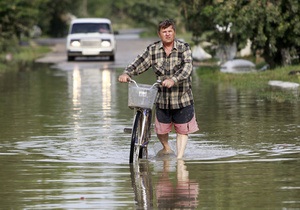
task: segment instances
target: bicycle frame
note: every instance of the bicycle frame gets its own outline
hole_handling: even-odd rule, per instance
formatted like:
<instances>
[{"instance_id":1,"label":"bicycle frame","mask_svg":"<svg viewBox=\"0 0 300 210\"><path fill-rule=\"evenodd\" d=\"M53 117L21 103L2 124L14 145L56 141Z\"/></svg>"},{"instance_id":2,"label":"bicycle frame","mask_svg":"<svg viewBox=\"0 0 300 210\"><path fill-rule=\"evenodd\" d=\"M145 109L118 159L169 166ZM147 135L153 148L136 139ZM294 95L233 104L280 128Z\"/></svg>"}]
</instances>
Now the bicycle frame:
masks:
<instances>
[{"instance_id":1,"label":"bicycle frame","mask_svg":"<svg viewBox=\"0 0 300 210\"><path fill-rule=\"evenodd\" d=\"M152 111L153 110L149 109L138 108L137 111L141 112L142 116L142 124L140 136L141 138L138 139L138 145L142 147L144 147L148 145L151 134L150 130L152 118L151 120L152 112ZM147 126L149 127L146 127Z\"/></svg>"}]
</instances>

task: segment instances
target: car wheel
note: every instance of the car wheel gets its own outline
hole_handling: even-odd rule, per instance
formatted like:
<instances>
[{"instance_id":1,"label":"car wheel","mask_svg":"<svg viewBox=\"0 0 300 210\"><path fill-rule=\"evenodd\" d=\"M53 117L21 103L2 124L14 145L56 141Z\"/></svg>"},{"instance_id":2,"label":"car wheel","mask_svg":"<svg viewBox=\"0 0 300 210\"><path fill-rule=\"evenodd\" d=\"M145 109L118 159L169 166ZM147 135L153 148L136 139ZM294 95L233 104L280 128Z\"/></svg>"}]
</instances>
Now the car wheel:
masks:
<instances>
[{"instance_id":1,"label":"car wheel","mask_svg":"<svg viewBox=\"0 0 300 210\"><path fill-rule=\"evenodd\" d=\"M69 61L74 61L75 60L75 56L68 56L67 59Z\"/></svg>"},{"instance_id":2,"label":"car wheel","mask_svg":"<svg viewBox=\"0 0 300 210\"><path fill-rule=\"evenodd\" d=\"M115 55L111 55L110 57L109 55L109 60L111 61L115 61Z\"/></svg>"}]
</instances>

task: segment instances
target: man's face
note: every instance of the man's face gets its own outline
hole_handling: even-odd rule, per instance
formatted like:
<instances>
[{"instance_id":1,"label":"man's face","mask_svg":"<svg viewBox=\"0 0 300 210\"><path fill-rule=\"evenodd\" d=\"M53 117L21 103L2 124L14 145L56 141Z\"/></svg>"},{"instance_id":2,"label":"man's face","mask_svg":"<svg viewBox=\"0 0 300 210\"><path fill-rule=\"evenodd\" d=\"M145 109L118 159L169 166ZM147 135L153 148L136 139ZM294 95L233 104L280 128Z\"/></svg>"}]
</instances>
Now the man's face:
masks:
<instances>
[{"instance_id":1,"label":"man's face","mask_svg":"<svg viewBox=\"0 0 300 210\"><path fill-rule=\"evenodd\" d=\"M159 36L163 43L171 43L173 42L175 38L175 34L176 34L172 26L170 26L164 29L160 29L159 34Z\"/></svg>"}]
</instances>

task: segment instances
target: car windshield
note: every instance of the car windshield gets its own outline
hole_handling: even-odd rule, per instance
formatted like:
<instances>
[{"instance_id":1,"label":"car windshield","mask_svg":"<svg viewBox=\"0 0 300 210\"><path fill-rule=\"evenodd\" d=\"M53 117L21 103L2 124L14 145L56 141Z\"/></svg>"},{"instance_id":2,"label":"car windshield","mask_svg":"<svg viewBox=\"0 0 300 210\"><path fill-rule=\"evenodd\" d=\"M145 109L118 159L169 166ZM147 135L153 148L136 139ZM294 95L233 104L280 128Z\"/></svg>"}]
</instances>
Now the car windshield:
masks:
<instances>
[{"instance_id":1,"label":"car windshield","mask_svg":"<svg viewBox=\"0 0 300 210\"><path fill-rule=\"evenodd\" d=\"M71 34L82 33L97 33L95 32L102 33L111 33L110 25L106 23L74 23L71 30Z\"/></svg>"}]
</instances>

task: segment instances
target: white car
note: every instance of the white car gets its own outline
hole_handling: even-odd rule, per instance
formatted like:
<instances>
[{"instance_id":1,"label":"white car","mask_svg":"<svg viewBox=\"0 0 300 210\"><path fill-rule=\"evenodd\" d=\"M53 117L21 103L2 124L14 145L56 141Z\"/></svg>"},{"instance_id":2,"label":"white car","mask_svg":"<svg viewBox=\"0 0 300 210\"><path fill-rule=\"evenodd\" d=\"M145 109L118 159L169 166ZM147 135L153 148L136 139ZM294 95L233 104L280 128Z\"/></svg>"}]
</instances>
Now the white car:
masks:
<instances>
[{"instance_id":1,"label":"white car","mask_svg":"<svg viewBox=\"0 0 300 210\"><path fill-rule=\"evenodd\" d=\"M69 31L67 38L66 49L67 47L67 55L68 61L73 61L77 57L81 56L82 57L89 57L104 56L109 57L110 62L115 60L116 43L110 20L105 18L77 18L79 19L74 19L71 23Z\"/></svg>"}]
</instances>

